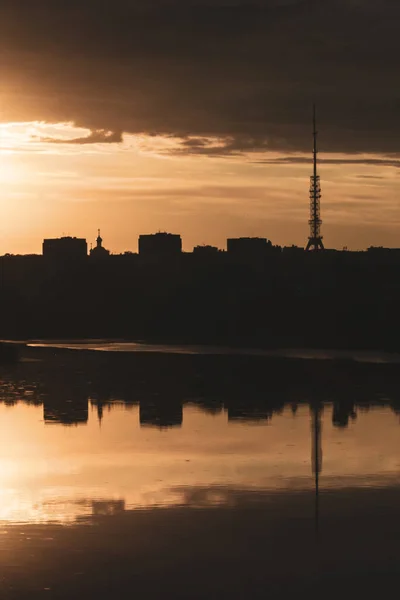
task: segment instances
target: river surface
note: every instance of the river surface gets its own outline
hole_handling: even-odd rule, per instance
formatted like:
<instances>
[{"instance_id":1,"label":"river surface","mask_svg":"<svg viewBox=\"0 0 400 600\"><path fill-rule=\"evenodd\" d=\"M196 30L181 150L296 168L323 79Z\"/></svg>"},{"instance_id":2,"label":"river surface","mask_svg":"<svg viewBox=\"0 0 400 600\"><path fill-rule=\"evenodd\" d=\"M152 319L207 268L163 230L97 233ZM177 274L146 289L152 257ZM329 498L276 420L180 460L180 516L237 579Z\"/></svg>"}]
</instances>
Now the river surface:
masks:
<instances>
[{"instance_id":1,"label":"river surface","mask_svg":"<svg viewBox=\"0 0 400 600\"><path fill-rule=\"evenodd\" d=\"M214 357L139 358L93 353L60 352L50 357L39 352L13 367L0 368L0 599L50 598L231 599L312 597L319 598L389 597L398 586L400 571L400 389L396 365L330 365L323 367L303 361L282 361L271 366L263 357Z\"/></svg>"},{"instance_id":2,"label":"river surface","mask_svg":"<svg viewBox=\"0 0 400 600\"><path fill-rule=\"evenodd\" d=\"M190 354L213 355L237 355L313 359L324 360L322 359L334 360L341 359L375 363L400 363L400 354L392 352L361 350L347 350L287 348L269 350L252 348L197 345L156 344L152 343L99 340L87 340L85 341L32 341L28 342L29 347L55 348L77 350L89 350L101 352L120 352L135 353L148 352L168 354Z\"/></svg>"}]
</instances>

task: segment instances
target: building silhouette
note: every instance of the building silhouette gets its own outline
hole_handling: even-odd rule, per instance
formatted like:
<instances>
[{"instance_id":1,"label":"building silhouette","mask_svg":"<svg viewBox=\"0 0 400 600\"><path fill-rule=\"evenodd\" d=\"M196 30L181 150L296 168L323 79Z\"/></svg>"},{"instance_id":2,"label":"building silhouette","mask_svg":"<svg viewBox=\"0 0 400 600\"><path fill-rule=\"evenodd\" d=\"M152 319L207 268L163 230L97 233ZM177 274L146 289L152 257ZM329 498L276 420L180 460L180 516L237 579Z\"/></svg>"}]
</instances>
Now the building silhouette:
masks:
<instances>
[{"instance_id":1,"label":"building silhouette","mask_svg":"<svg viewBox=\"0 0 400 600\"><path fill-rule=\"evenodd\" d=\"M139 255L144 258L155 259L166 259L175 257L180 255L182 251L182 241L180 235L163 232L159 232L155 234L141 235L139 237Z\"/></svg>"},{"instance_id":2,"label":"building silhouette","mask_svg":"<svg viewBox=\"0 0 400 600\"><path fill-rule=\"evenodd\" d=\"M265 258L269 252L273 250L273 248L271 241L265 238L251 237L242 237L240 238L231 238L227 239L227 252L230 259L249 262L257 262L261 259Z\"/></svg>"},{"instance_id":3,"label":"building silhouette","mask_svg":"<svg viewBox=\"0 0 400 600\"><path fill-rule=\"evenodd\" d=\"M73 237L43 240L43 255L0 256L0 309L5 316L0 324L0 334L3 339L100 338L130 339L183 344L238 345L250 347L291 347L398 350L400 333L398 270L400 266L400 249L372 248L358 252L326 249L322 252L307 252L296 246L281 248L265 238L228 238L226 252L211 246L198 246L191 252L183 252L181 235L162 233L139 236L139 253L108 254L99 231L96 246L88 257L86 240ZM323 323L323 327L311 327L309 323Z\"/></svg>"},{"instance_id":4,"label":"building silhouette","mask_svg":"<svg viewBox=\"0 0 400 600\"><path fill-rule=\"evenodd\" d=\"M85 259L87 256L87 243L85 239L67 236L65 237L50 239L44 239L42 249L43 247L43 256L47 259L63 262L64 261L75 261Z\"/></svg>"},{"instance_id":5,"label":"building silhouette","mask_svg":"<svg viewBox=\"0 0 400 600\"><path fill-rule=\"evenodd\" d=\"M242 237L240 238L228 238L227 243L227 251L232 255L236 254L238 255L259 253L265 251L267 247L267 238L251 237Z\"/></svg>"},{"instance_id":6,"label":"building silhouette","mask_svg":"<svg viewBox=\"0 0 400 600\"><path fill-rule=\"evenodd\" d=\"M100 228L98 231L98 235L96 241L96 246L90 250L90 257L98 259L105 258L109 256L110 255L110 251L104 248L102 244L103 240L100 234Z\"/></svg>"},{"instance_id":7,"label":"building silhouette","mask_svg":"<svg viewBox=\"0 0 400 600\"><path fill-rule=\"evenodd\" d=\"M193 248L193 255L200 257L214 257L220 253L222 252L219 248L211 245L198 245Z\"/></svg>"}]
</instances>

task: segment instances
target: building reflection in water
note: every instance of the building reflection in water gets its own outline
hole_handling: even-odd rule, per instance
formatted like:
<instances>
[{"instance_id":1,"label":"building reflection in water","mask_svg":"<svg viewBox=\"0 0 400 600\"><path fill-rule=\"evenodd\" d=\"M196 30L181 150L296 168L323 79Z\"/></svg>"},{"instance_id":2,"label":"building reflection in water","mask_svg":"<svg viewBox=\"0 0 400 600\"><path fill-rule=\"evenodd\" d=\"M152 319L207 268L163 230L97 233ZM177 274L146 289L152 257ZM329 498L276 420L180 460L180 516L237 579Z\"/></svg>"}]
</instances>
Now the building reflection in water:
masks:
<instances>
[{"instance_id":1,"label":"building reflection in water","mask_svg":"<svg viewBox=\"0 0 400 600\"><path fill-rule=\"evenodd\" d=\"M65 393L49 396L43 400L43 406L44 422L47 424L76 425L85 425L88 421L88 398L84 395L75 392L72 397L65 395Z\"/></svg>"},{"instance_id":2,"label":"building reflection in water","mask_svg":"<svg viewBox=\"0 0 400 600\"><path fill-rule=\"evenodd\" d=\"M274 413L278 414L282 412L283 406L270 407L264 403L259 401L246 401L243 399L239 400L234 398L227 402L228 421L241 421L245 422L258 421L265 421L267 422L271 420Z\"/></svg>"},{"instance_id":3,"label":"building reflection in water","mask_svg":"<svg viewBox=\"0 0 400 600\"><path fill-rule=\"evenodd\" d=\"M161 399L153 402L147 401L140 403L139 415L140 425L143 426L151 426L161 428L179 427L182 425L183 417L183 406L182 402L174 401L163 402L162 397Z\"/></svg>"},{"instance_id":4,"label":"building reflection in water","mask_svg":"<svg viewBox=\"0 0 400 600\"><path fill-rule=\"evenodd\" d=\"M397 377L396 365L370 365L329 361L285 360L270 360L241 357L168 355L162 357L146 356L100 356L98 352L88 356L71 352L67 355L36 362L22 363L13 369L0 369L0 402L10 405L20 402L43 406L44 422L65 425L87 424L89 404L96 409L99 422L103 421L105 413L120 405L127 408L139 406L139 421L141 425L162 428L182 426L184 405L192 405L209 414L217 415L226 410L229 422L269 421L289 404L294 416L299 405L321 406L332 404L332 422L335 427L343 428L356 419L358 411L366 411L374 407L387 406L396 413L400 413L400 384Z\"/></svg>"},{"instance_id":5,"label":"building reflection in water","mask_svg":"<svg viewBox=\"0 0 400 600\"><path fill-rule=\"evenodd\" d=\"M0 368L0 403L9 406L21 404L42 409L45 424L56 424L42 433L35 430L40 456L30 455L25 448L28 428L19 431L15 424L9 448L3 441L2 472L7 472L9 494L19 486L15 473L25 472L26 488L37 486L37 504L42 503L44 514L54 514L56 504L49 499L54 492L60 495L60 506L71 506L70 512L88 511L88 499L94 498L93 510L94 514L115 514L123 509L122 496L129 506L177 503L199 497L195 490L205 489L214 502L227 498L232 502L240 486L261 489L289 485L301 488L310 484L310 472L313 478L316 526L319 522L322 466L322 426L324 417L324 444L328 450L328 463L324 457L324 485L335 470L344 468L347 477L380 469L379 465L372 467L364 456L366 446L354 449L355 456L332 468L332 454L341 454L334 437L353 424L352 432L360 427L356 414L378 408L386 414L399 414L400 385L395 370L386 366L362 366L306 361L270 362L242 362L212 358L168 359L156 369L151 367L153 358L106 357L93 354L82 361L74 353L54 359L22 363L12 368ZM18 501L10 496L5 514L19 514ZM58 426L69 426L70 434L57 440ZM234 494L225 494L226 481L236 485ZM311 411L311 424L304 430L302 423ZM268 431L246 426L251 424L268 425ZM57 460L57 443L65 454ZM290 450L290 445L301 444L302 450ZM74 454L75 468L70 467L70 454ZM158 430L169 430L167 436L158 436ZM30 519L38 518L36 509L32 508ZM372 425L379 421L374 414L368 422ZM30 472L34 472L37 484L30 481ZM69 469L76 471L71 485ZM69 490L67 499L63 498L64 490ZM77 500L74 485L80 490ZM98 477L108 483L99 485ZM34 421L29 424L30 430L36 426ZM18 463L20 454L26 458ZM49 489L43 497L42 488ZM115 500L101 500L115 496Z\"/></svg>"},{"instance_id":6,"label":"building reflection in water","mask_svg":"<svg viewBox=\"0 0 400 600\"><path fill-rule=\"evenodd\" d=\"M0 460L1 590L16 597L93 597L122 597L128 588L147 598L160 598L160 585L181 599L208 582L199 597L213 597L231 586L224 598L246 597L255 590L258 596L289 597L315 587L316 595L358 597L366 575L379 571L382 575L373 593L382 593L382 584L392 572L391 590L398 579L398 520L400 447L398 442L400 397L398 375L379 368L371 373L341 365L293 365L230 373L224 366L187 363L180 376L176 369L163 369L158 379L139 362L129 369L128 361L99 358L85 366L67 361L26 363L9 370L0 369ZM285 584L291 585L290 594L281 594ZM15 593L18 586L27 586L22 595Z\"/></svg>"},{"instance_id":7,"label":"building reflection in water","mask_svg":"<svg viewBox=\"0 0 400 600\"><path fill-rule=\"evenodd\" d=\"M333 414L332 416L333 424L338 427L347 427L349 423L349 419L355 420L357 416L355 404L351 403L342 403L339 401L335 401L333 404Z\"/></svg>"}]
</instances>

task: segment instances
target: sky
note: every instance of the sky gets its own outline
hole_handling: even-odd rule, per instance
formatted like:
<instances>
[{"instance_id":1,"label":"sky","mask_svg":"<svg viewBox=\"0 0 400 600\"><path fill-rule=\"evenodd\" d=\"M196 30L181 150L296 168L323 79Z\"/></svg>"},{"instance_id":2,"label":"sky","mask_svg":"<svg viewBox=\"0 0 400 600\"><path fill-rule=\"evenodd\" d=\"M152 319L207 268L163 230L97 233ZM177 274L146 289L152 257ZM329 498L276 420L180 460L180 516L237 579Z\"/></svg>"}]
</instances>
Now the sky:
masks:
<instances>
[{"instance_id":1,"label":"sky","mask_svg":"<svg viewBox=\"0 0 400 600\"><path fill-rule=\"evenodd\" d=\"M373 245L400 246L400 81L398 74L400 4L395 0L85 0L18 0L2 0L0 6L0 253L41 253L42 238L75 235L93 242L100 227L105 246L113 252L136 251L138 234L164 231L181 234L185 251L198 244L212 244L224 248L228 236L265 236L275 244L304 246L308 236L308 193L312 144L311 119L313 102L317 104L322 195L322 232L326 247L358 249Z\"/></svg>"}]
</instances>

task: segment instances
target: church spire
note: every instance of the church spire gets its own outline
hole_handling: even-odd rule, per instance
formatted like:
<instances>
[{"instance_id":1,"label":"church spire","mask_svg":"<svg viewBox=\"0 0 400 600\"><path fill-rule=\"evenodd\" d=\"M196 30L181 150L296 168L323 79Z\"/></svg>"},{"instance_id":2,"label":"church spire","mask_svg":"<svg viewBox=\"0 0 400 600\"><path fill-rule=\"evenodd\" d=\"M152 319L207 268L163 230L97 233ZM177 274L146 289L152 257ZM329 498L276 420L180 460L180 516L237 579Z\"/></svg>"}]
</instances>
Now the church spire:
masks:
<instances>
[{"instance_id":1,"label":"church spire","mask_svg":"<svg viewBox=\"0 0 400 600\"><path fill-rule=\"evenodd\" d=\"M102 244L103 244L103 240L101 236L100 229L98 229L98 235L96 241L96 246L90 250L90 256L97 258L102 258L106 257L110 255L110 251L105 248Z\"/></svg>"}]
</instances>

